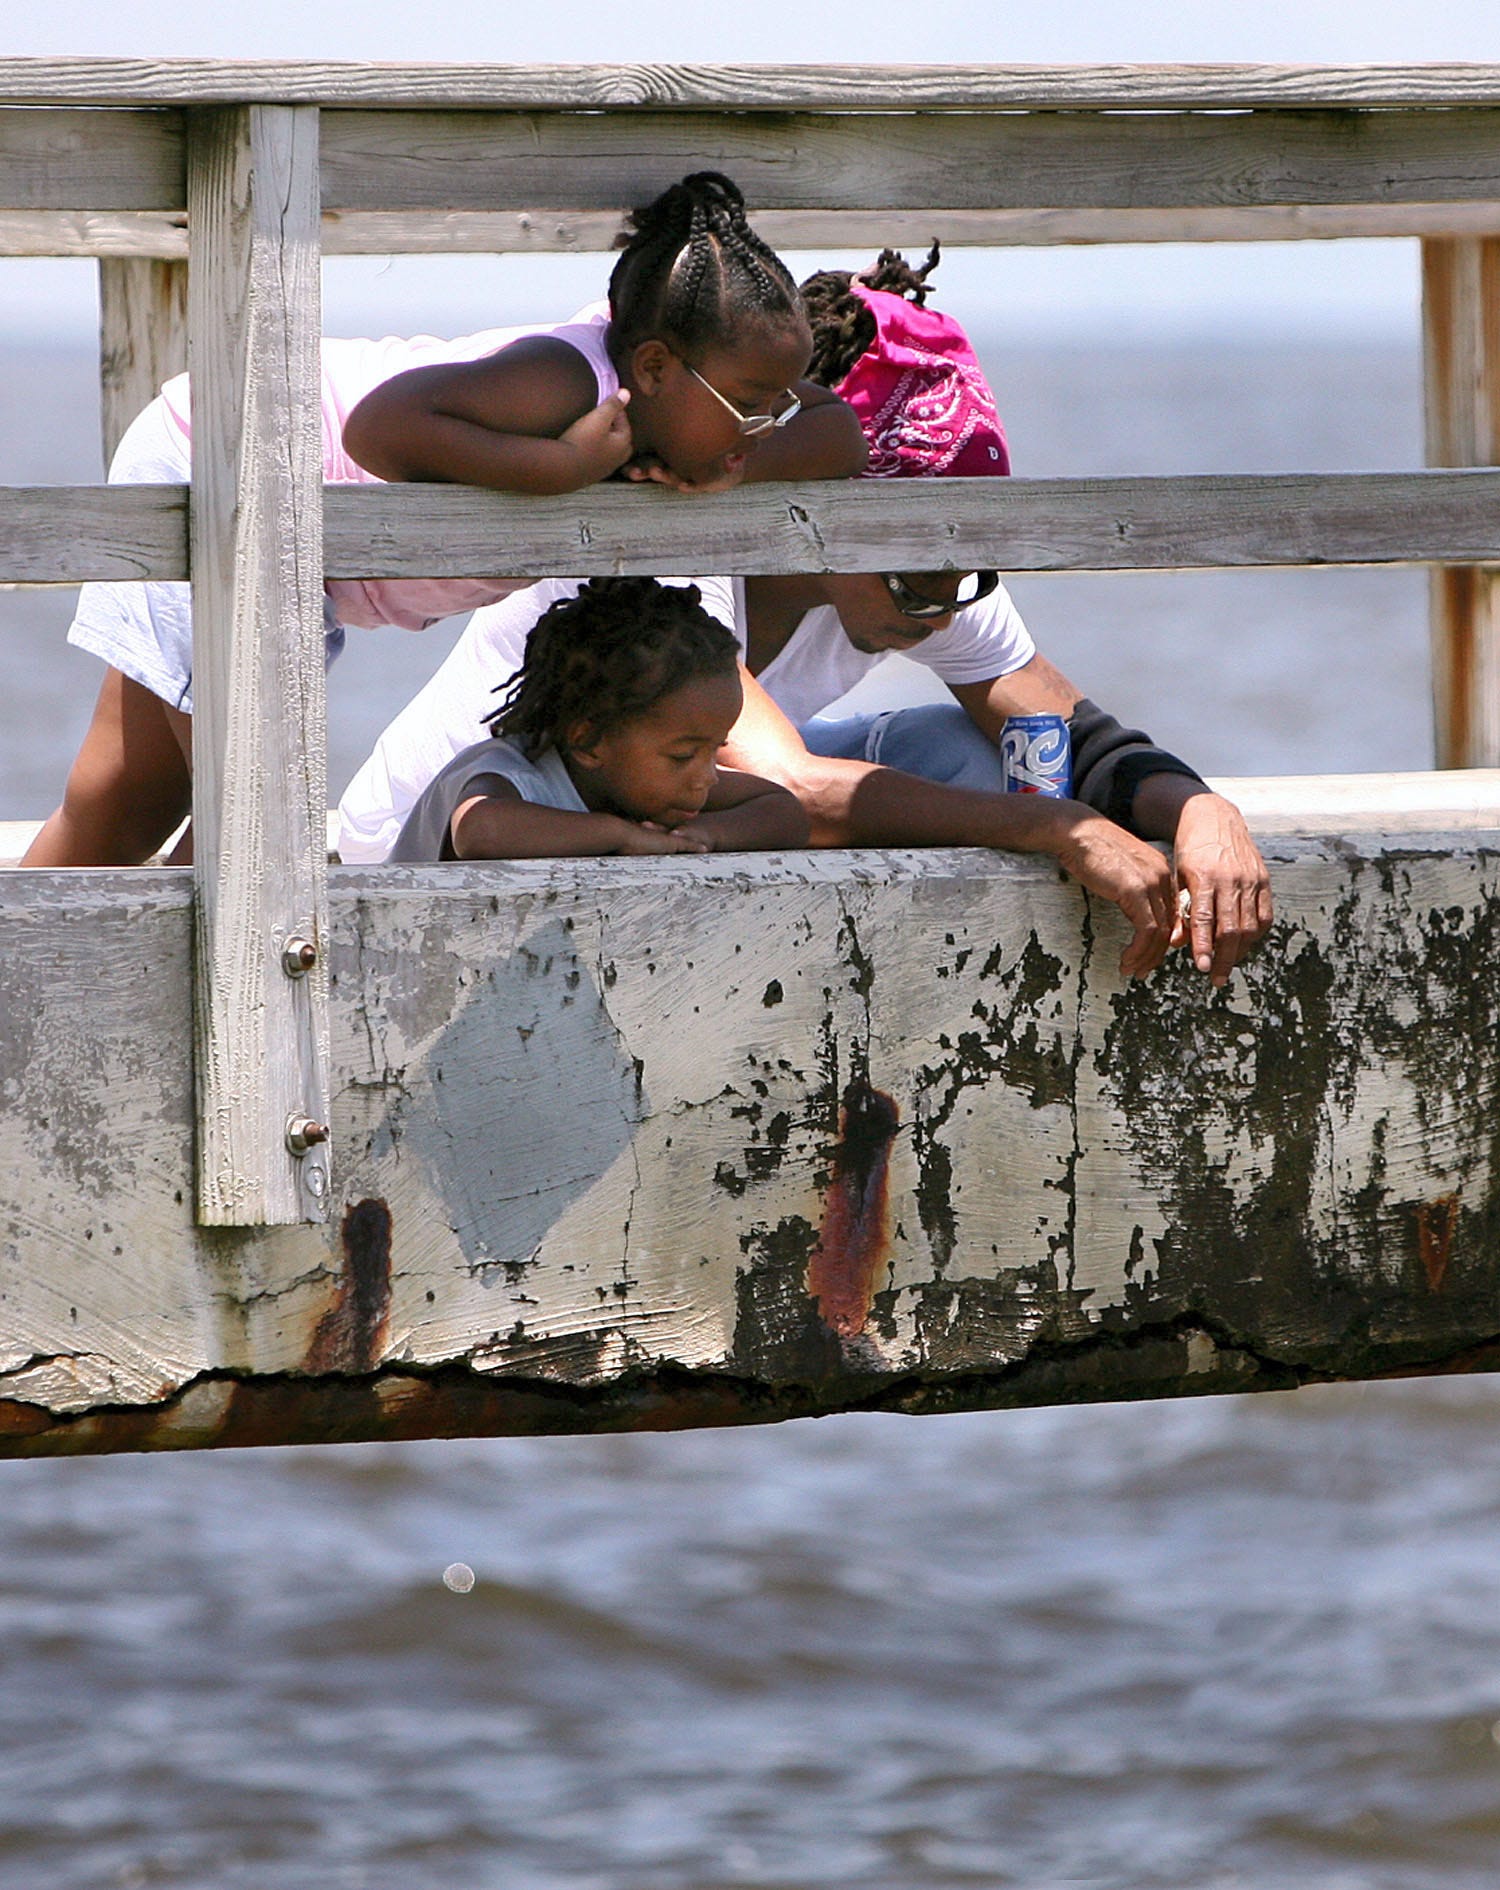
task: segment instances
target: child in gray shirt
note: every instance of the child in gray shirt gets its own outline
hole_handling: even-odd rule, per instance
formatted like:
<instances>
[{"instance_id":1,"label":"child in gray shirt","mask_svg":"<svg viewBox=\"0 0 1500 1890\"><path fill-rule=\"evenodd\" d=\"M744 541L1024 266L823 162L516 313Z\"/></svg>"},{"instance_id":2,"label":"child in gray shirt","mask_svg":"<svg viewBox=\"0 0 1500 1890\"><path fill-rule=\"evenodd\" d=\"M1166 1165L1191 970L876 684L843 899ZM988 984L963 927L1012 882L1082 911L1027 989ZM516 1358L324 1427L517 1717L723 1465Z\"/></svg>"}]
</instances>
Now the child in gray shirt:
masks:
<instances>
[{"instance_id":1,"label":"child in gray shirt","mask_svg":"<svg viewBox=\"0 0 1500 1890\"><path fill-rule=\"evenodd\" d=\"M391 862L745 850L806 845L807 817L791 793L757 777L717 767L715 758L739 715L743 699L734 636L704 609L696 586L665 586L650 578L597 578L544 613L528 637L525 659L501 707L486 719L495 733L457 755L418 798L389 857Z\"/></svg>"}]
</instances>

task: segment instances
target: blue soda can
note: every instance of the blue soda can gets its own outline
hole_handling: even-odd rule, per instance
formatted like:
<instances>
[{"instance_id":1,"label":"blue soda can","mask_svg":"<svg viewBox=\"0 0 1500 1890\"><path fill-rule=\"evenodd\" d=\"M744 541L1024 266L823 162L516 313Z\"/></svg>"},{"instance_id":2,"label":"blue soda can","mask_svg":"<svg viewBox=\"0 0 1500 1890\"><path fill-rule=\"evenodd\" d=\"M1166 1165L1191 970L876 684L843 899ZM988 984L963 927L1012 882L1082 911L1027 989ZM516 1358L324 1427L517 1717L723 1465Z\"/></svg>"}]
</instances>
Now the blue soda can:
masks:
<instances>
[{"instance_id":1,"label":"blue soda can","mask_svg":"<svg viewBox=\"0 0 1500 1890\"><path fill-rule=\"evenodd\" d=\"M1071 750L1066 719L1058 715L1038 714L1007 717L1003 725L999 741L1005 791L1038 794L1059 798L1072 798Z\"/></svg>"}]
</instances>

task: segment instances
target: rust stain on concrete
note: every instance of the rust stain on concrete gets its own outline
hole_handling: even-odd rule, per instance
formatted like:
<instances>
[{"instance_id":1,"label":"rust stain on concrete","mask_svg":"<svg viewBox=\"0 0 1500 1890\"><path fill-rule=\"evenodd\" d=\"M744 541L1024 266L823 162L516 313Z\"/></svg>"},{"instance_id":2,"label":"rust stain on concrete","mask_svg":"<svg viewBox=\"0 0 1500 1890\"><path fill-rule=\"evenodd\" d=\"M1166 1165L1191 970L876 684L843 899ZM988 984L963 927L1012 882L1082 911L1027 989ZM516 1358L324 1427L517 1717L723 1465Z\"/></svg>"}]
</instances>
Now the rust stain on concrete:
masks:
<instances>
[{"instance_id":1,"label":"rust stain on concrete","mask_svg":"<svg viewBox=\"0 0 1500 1890\"><path fill-rule=\"evenodd\" d=\"M391 1301L391 1214L385 1201L374 1197L351 1204L344 1214L341 1230L343 1265L334 1303L320 1321L303 1364L310 1373L368 1373L379 1363L385 1341Z\"/></svg>"},{"instance_id":2,"label":"rust stain on concrete","mask_svg":"<svg viewBox=\"0 0 1500 1890\"><path fill-rule=\"evenodd\" d=\"M847 1085L840 1112L840 1140L833 1154L833 1171L817 1241L808 1263L808 1289L825 1324L846 1341L860 1335L871 1310L877 1275L886 1251L889 1153L900 1120L894 1100L860 1076Z\"/></svg>"},{"instance_id":3,"label":"rust stain on concrete","mask_svg":"<svg viewBox=\"0 0 1500 1890\"><path fill-rule=\"evenodd\" d=\"M1458 1194L1447 1194L1417 1206L1417 1225L1419 1250L1430 1291L1441 1291L1448 1267L1452 1243L1456 1230L1459 1207Z\"/></svg>"},{"instance_id":4,"label":"rust stain on concrete","mask_svg":"<svg viewBox=\"0 0 1500 1890\"><path fill-rule=\"evenodd\" d=\"M0 1438L26 1438L48 1431L55 1421L47 1411L33 1404L7 1399L0 1399Z\"/></svg>"}]
</instances>

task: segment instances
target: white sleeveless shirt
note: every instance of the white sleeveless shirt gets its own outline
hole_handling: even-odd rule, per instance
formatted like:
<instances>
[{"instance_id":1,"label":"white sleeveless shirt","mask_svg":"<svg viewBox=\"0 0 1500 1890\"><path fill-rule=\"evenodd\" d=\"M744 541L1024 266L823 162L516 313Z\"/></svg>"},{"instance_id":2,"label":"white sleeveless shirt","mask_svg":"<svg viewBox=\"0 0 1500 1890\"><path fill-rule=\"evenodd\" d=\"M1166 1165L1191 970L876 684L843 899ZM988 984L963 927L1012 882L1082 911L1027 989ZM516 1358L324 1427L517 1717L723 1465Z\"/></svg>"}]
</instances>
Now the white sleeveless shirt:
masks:
<instances>
[{"instance_id":1,"label":"white sleeveless shirt","mask_svg":"<svg viewBox=\"0 0 1500 1890\"><path fill-rule=\"evenodd\" d=\"M323 472L328 483L383 483L349 456L343 445L343 428L350 412L372 389L409 368L481 359L525 338L544 336L563 341L580 353L594 371L600 403L618 390L619 379L608 353L608 305L602 302L588 306L563 325L538 324L496 329L448 340L428 336L322 340L321 405ZM417 632L443 617L461 614L495 601L533 581L528 575L502 578L331 580L325 586L337 622L350 627L372 628L388 624ZM189 377L184 374L164 384L161 396L168 413L187 441L191 432Z\"/></svg>"}]
</instances>

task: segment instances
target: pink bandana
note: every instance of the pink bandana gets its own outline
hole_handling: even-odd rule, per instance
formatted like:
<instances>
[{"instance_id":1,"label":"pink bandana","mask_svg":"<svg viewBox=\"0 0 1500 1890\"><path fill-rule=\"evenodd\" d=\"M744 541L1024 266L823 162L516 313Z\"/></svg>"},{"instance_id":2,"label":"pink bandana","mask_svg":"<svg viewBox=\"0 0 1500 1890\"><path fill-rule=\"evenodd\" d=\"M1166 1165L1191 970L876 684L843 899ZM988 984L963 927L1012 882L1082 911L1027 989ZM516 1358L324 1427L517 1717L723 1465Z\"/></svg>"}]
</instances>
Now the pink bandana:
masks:
<instances>
[{"instance_id":1,"label":"pink bandana","mask_svg":"<svg viewBox=\"0 0 1500 1890\"><path fill-rule=\"evenodd\" d=\"M850 286L876 317L877 337L835 390L856 412L870 447L866 478L1004 475L1010 471L1009 454L993 396L963 330L953 318L892 293L872 290L855 281Z\"/></svg>"}]
</instances>

